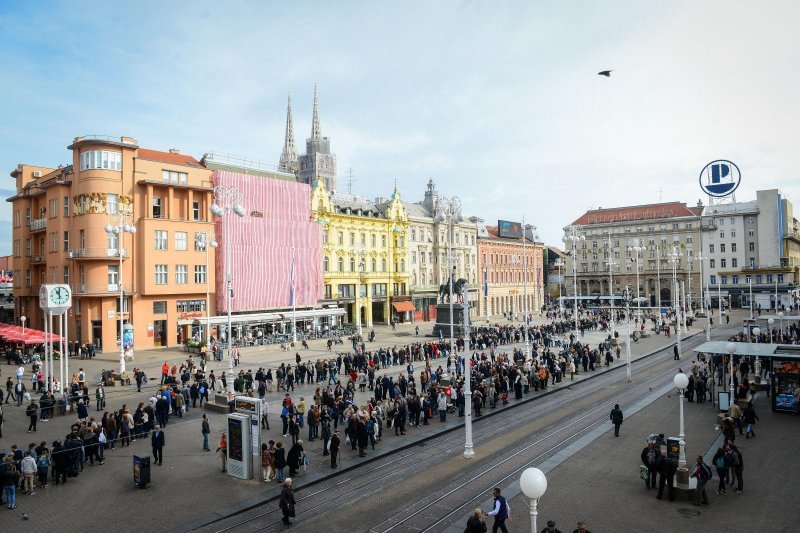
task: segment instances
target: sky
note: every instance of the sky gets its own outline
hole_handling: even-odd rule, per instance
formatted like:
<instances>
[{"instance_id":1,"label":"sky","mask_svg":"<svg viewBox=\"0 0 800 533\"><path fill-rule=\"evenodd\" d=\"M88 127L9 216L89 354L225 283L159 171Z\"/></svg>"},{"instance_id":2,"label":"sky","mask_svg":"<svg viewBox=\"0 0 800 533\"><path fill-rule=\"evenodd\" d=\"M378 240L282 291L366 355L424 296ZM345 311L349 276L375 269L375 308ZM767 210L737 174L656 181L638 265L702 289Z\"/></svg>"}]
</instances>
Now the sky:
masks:
<instances>
[{"instance_id":1,"label":"sky","mask_svg":"<svg viewBox=\"0 0 800 533\"><path fill-rule=\"evenodd\" d=\"M500 218L535 224L546 244L561 245L562 228L591 208L680 201L693 205L704 198L697 181L702 168L713 159L732 159L743 173L737 200L752 200L757 189L778 188L800 205L800 181L793 157L800 111L796 96L800 78L800 3L732 1L472 1L346 2L328 1L20 2L0 0L0 61L6 76L0 88L0 195L11 197L15 183L8 175L19 162L53 167L71 161L67 147L75 136L94 134L135 137L143 147L164 150L175 147L198 158L212 150L277 165L283 145L287 94L292 94L296 141L300 154L310 133L314 83L318 84L322 130L338 159L339 190L346 191L349 171L353 174L352 192L370 198L390 195L395 182L404 200L421 201L430 177L443 195L460 197L465 216L478 216L492 224ZM11 209L7 202L0 206L0 254L11 253ZM610 79L596 73L613 68Z\"/></svg>"}]
</instances>

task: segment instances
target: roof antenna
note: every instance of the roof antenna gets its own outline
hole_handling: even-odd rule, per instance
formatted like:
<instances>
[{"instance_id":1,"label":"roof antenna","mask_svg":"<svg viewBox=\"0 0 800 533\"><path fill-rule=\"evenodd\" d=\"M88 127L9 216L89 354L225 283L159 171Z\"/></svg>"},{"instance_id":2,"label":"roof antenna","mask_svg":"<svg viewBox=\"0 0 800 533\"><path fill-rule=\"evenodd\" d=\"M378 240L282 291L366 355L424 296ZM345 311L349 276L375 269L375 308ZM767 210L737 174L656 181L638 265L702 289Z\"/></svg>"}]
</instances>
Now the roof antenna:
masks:
<instances>
[{"instance_id":1,"label":"roof antenna","mask_svg":"<svg viewBox=\"0 0 800 533\"><path fill-rule=\"evenodd\" d=\"M348 181L348 194L352 195L353 176L353 173L352 168L349 168L348 173L349 176Z\"/></svg>"},{"instance_id":2,"label":"roof antenna","mask_svg":"<svg viewBox=\"0 0 800 533\"><path fill-rule=\"evenodd\" d=\"M659 203L663 203L662 195L663 191L661 187L659 187Z\"/></svg>"}]
</instances>

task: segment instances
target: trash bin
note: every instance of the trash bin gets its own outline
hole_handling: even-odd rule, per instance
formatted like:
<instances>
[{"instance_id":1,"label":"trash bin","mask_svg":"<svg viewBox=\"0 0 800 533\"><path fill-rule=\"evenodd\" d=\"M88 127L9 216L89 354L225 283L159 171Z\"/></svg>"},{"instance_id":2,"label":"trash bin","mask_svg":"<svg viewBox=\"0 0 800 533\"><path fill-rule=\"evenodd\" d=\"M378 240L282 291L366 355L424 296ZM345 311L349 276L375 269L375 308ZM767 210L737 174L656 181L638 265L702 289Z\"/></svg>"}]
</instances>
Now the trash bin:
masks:
<instances>
[{"instance_id":1,"label":"trash bin","mask_svg":"<svg viewBox=\"0 0 800 533\"><path fill-rule=\"evenodd\" d=\"M146 486L150 481L150 456L141 456L133 455L133 468L134 484L139 488L146 488Z\"/></svg>"}]
</instances>

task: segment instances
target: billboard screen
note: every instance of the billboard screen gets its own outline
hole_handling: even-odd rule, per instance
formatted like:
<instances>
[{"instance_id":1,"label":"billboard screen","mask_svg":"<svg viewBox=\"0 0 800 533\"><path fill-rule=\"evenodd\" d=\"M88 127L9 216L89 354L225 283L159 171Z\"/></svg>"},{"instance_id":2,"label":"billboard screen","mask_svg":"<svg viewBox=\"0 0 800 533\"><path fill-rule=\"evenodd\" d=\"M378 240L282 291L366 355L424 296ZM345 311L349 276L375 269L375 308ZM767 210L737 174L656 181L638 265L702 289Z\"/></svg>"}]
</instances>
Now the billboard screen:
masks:
<instances>
[{"instance_id":1,"label":"billboard screen","mask_svg":"<svg viewBox=\"0 0 800 533\"><path fill-rule=\"evenodd\" d=\"M498 220L498 233L500 237L509 238L522 238L523 234L522 225L521 223L502 220Z\"/></svg>"}]
</instances>

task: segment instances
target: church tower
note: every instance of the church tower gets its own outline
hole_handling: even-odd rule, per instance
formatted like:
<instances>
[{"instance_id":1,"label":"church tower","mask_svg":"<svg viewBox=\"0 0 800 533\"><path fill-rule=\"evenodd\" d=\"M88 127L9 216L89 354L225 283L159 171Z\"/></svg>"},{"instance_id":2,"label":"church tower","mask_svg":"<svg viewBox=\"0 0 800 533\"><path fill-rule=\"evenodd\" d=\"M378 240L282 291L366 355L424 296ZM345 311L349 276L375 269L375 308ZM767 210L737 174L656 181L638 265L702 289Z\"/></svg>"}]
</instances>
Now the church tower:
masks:
<instances>
[{"instance_id":1,"label":"church tower","mask_svg":"<svg viewBox=\"0 0 800 533\"><path fill-rule=\"evenodd\" d=\"M291 103L291 95L288 96L287 113L285 135L285 141L279 164L279 171L295 174L299 170L299 165L294 136L293 127L293 121Z\"/></svg>"},{"instance_id":2,"label":"church tower","mask_svg":"<svg viewBox=\"0 0 800 533\"><path fill-rule=\"evenodd\" d=\"M311 137L306 140L306 154L299 156L299 168L296 174L298 182L313 185L318 178L324 182L325 188L329 191L335 191L337 186L336 155L330 153L330 142L328 138L322 136L320 123L317 88L315 83L314 92L312 126Z\"/></svg>"}]
</instances>

